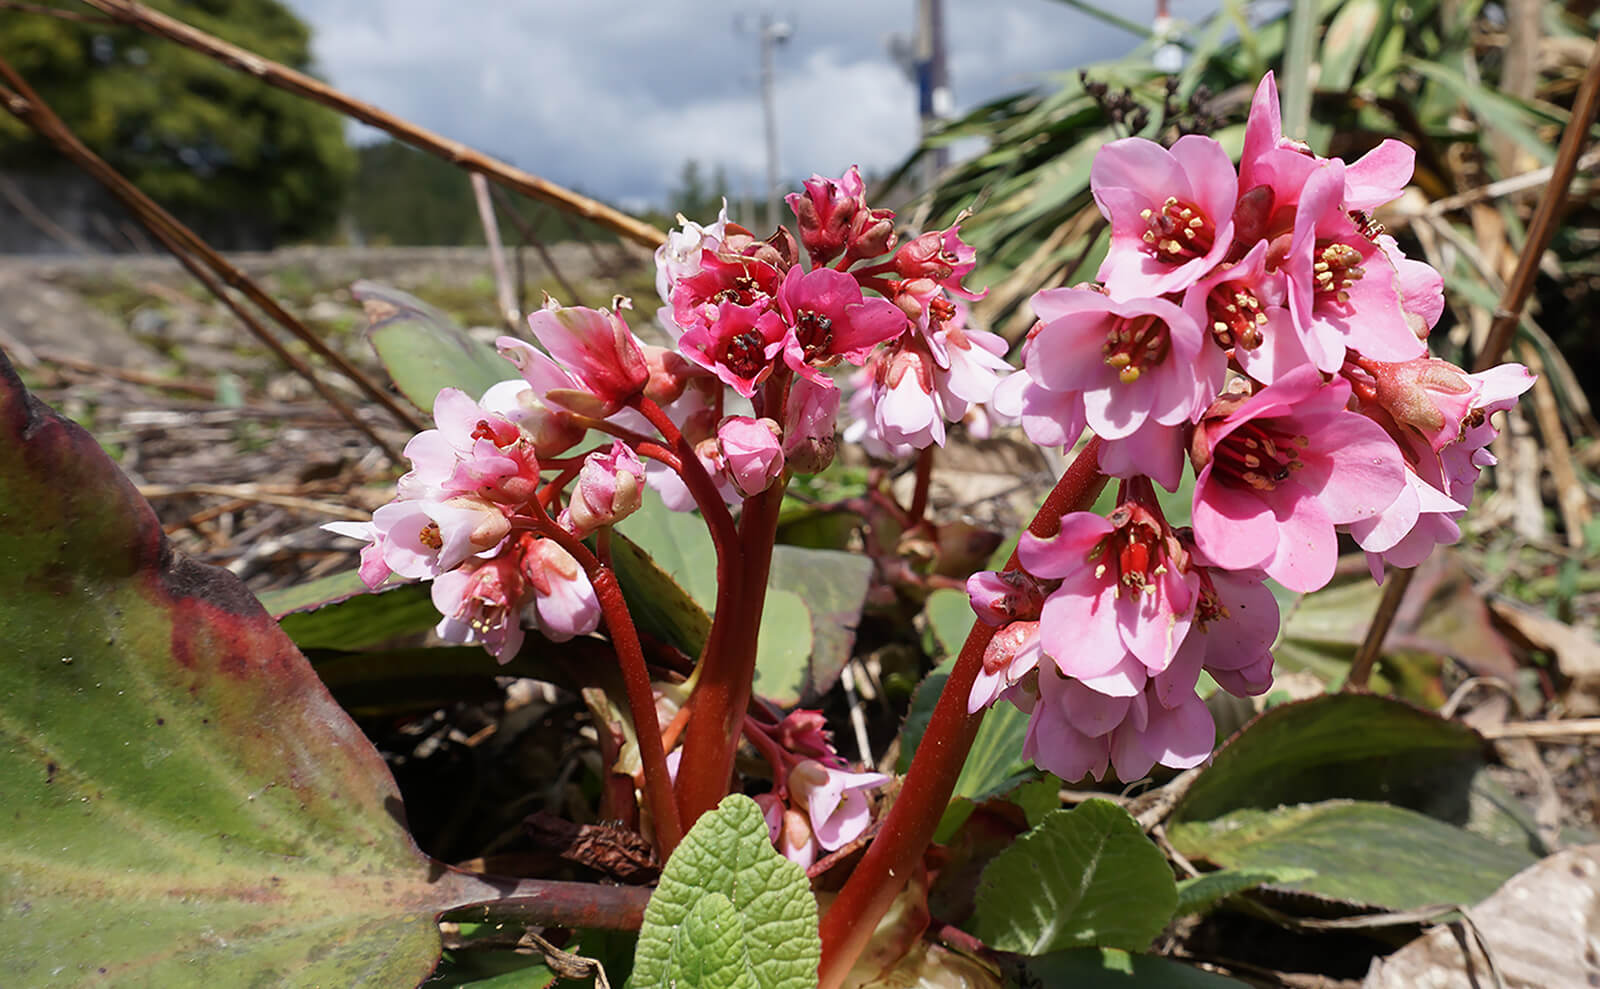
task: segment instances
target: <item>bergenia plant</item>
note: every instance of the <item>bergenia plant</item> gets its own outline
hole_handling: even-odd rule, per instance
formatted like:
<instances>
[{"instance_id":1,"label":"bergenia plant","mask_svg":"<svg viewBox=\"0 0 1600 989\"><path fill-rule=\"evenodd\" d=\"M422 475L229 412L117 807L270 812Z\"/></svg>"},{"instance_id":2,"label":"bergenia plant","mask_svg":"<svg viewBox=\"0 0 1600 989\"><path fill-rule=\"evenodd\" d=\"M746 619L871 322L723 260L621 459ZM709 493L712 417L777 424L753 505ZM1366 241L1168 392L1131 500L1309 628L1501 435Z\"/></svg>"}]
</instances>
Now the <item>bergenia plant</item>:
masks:
<instances>
[{"instance_id":1,"label":"bergenia plant","mask_svg":"<svg viewBox=\"0 0 1600 989\"><path fill-rule=\"evenodd\" d=\"M1443 310L1440 275L1404 254L1369 213L1398 196L1411 177L1411 149L1389 140L1356 163L1322 157L1282 134L1270 76L1255 93L1238 166L1214 138L1190 134L1168 147L1134 136L1100 149L1090 174L1094 200L1110 227L1099 282L1044 290L1031 301L1037 321L1010 360L1007 342L972 322L974 252L955 227L909 234L869 201L859 172L813 177L788 198L798 229L759 236L722 217L705 226L686 222L656 254L660 321L676 350L642 344L622 307L599 310L548 303L528 320L533 339L498 340L517 377L481 396L445 389L433 404L436 425L405 447L412 468L370 523L329 526L366 541L360 575L375 588L393 575L432 581L441 637L511 659L531 634L557 641L604 632L617 658L637 739L641 825L663 857L731 791L755 794L775 849L815 873L823 861L870 844L821 920L822 984L836 987L927 850L983 710L1008 703L1028 716L1024 756L1065 780L1139 780L1157 767L1189 769L1211 757L1216 731L1199 683L1250 696L1270 687L1279 608L1267 582L1307 593L1330 582L1342 535L1366 551L1374 571L1419 563L1434 546L1455 541L1495 429L1490 419L1532 384L1518 364L1472 375L1428 353L1425 339ZM914 456L946 442L954 423L982 432L1010 422L1036 444L1077 454L1002 570L963 574L977 620L889 811L877 799L891 777L845 759L817 711L777 709L751 687L780 507L793 476L824 471L836 455L840 409L849 412L844 436L878 457ZM703 519L716 550L714 620L686 681L653 676L611 562L611 527L639 508L646 487ZM1186 525L1169 522L1158 489L1174 492L1191 471L1193 498ZM1106 515L1088 510L1109 478L1117 489ZM914 529L926 506L924 458L917 504L904 518ZM735 763L743 739L760 761Z\"/></svg>"}]
</instances>

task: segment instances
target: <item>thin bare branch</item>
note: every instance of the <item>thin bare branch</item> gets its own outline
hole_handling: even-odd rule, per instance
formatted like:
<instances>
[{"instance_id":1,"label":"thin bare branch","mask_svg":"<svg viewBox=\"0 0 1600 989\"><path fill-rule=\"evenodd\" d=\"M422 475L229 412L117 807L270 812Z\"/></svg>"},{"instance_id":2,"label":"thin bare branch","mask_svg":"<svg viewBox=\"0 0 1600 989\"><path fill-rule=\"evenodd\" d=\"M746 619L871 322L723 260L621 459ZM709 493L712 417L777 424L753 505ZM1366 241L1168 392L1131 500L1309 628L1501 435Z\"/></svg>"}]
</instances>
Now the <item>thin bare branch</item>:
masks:
<instances>
[{"instance_id":1,"label":"thin bare branch","mask_svg":"<svg viewBox=\"0 0 1600 989\"><path fill-rule=\"evenodd\" d=\"M236 46L171 17L128 0L82 0L120 22L170 40L208 56L225 65L385 131L397 139L563 211L578 214L644 246L653 248L665 242L665 234L656 228L607 205L519 169L350 96L314 78Z\"/></svg>"},{"instance_id":2,"label":"thin bare branch","mask_svg":"<svg viewBox=\"0 0 1600 989\"><path fill-rule=\"evenodd\" d=\"M339 414L367 436L394 461L399 462L399 454L300 358L290 352L226 291L225 287L194 258L198 256L210 267L232 273L257 294L271 302L260 289L208 247L201 240L81 143L6 60L0 57L0 77L7 85L0 87L0 105L55 146L123 202L191 274L236 315L249 331L285 364L304 378ZM347 373L358 385L365 382L408 427L420 430L420 423L413 425L414 419L352 366ZM269 312L283 313L280 321L298 328L300 334L325 348L312 334L275 304ZM348 366L341 356L338 363Z\"/></svg>"},{"instance_id":3,"label":"thin bare branch","mask_svg":"<svg viewBox=\"0 0 1600 989\"><path fill-rule=\"evenodd\" d=\"M1541 257L1555 231L1590 128L1600 107L1600 45L1595 45L1553 166L1548 192L1538 201L1516 269L1501 299L1483 347L1477 356L1474 369L1482 372L1497 363L1508 346L1535 282ZM1345 689L1364 689L1415 570L1392 569L1371 625L1352 663Z\"/></svg>"}]
</instances>

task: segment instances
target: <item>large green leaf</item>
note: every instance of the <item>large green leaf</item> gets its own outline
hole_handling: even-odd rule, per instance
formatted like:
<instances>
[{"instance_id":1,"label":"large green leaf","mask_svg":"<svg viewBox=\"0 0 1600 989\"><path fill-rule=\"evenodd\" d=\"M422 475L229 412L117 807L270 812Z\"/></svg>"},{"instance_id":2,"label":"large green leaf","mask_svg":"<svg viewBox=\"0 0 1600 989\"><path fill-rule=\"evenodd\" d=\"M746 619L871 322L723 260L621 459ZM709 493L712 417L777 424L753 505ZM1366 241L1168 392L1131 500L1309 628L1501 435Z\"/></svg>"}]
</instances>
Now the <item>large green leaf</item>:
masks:
<instances>
[{"instance_id":1,"label":"large green leaf","mask_svg":"<svg viewBox=\"0 0 1600 989\"><path fill-rule=\"evenodd\" d=\"M738 794L726 797L714 811L702 815L666 863L659 885L649 900L639 938L631 984L639 989L669 986L720 986L756 989L805 989L816 985L820 951L816 903L802 868L775 852L759 807L750 798Z\"/></svg>"},{"instance_id":2,"label":"large green leaf","mask_svg":"<svg viewBox=\"0 0 1600 989\"><path fill-rule=\"evenodd\" d=\"M1176 885L1165 858L1128 813L1107 800L1091 799L1073 809L1051 811L1040 824L995 858L985 871L975 902L974 930L986 944L999 949L1037 955L1072 947L1097 946L1142 951L1170 921L1177 903Z\"/></svg>"},{"instance_id":3,"label":"large green leaf","mask_svg":"<svg viewBox=\"0 0 1600 989\"><path fill-rule=\"evenodd\" d=\"M0 361L0 606L5 675L0 695L0 783L7 825L0 837L0 949L8 985L78 985L97 980L136 985L279 985L398 986L420 982L439 957L435 914L447 907L496 894L489 887L438 868L417 850L403 826L398 792L380 756L333 701L307 663L236 577L176 555L154 514L87 433L31 398L4 359Z\"/></svg>"},{"instance_id":4,"label":"large green leaf","mask_svg":"<svg viewBox=\"0 0 1600 989\"><path fill-rule=\"evenodd\" d=\"M1031 765L1021 756L1023 742L1026 736L1028 716L1008 702L1000 701L985 713L971 749L959 775L951 800L978 801L1003 793L1032 775ZM906 772L925 732L935 706L948 680L951 661L929 675L917 686L902 730L898 771Z\"/></svg>"},{"instance_id":5,"label":"large green leaf","mask_svg":"<svg viewBox=\"0 0 1600 989\"><path fill-rule=\"evenodd\" d=\"M787 706L814 699L830 687L849 657L871 574L871 562L855 553L787 546L774 547L758 647L757 688L761 695ZM703 521L697 514L670 511L653 492L647 493L642 507L617 527L623 538L614 541L613 558L629 606L642 628L692 655L697 655L707 636L717 591L715 550Z\"/></svg>"},{"instance_id":6,"label":"large green leaf","mask_svg":"<svg viewBox=\"0 0 1600 989\"><path fill-rule=\"evenodd\" d=\"M438 624L440 616L430 597L431 585L421 582L396 583L371 592L353 571L328 577L301 586L261 596L262 604L280 621L280 625L300 649L355 650L369 648L400 637L422 633ZM353 581L355 587L340 595Z\"/></svg>"},{"instance_id":7,"label":"large green leaf","mask_svg":"<svg viewBox=\"0 0 1600 989\"><path fill-rule=\"evenodd\" d=\"M1338 694L1277 706L1257 717L1219 751L1174 810L1174 821L1203 821L1240 808L1265 808L1337 798L1385 800L1458 823L1467 820L1469 783L1484 761L1484 742L1472 729L1399 701L1373 695Z\"/></svg>"},{"instance_id":8,"label":"large green leaf","mask_svg":"<svg viewBox=\"0 0 1600 989\"><path fill-rule=\"evenodd\" d=\"M1244 989L1249 984L1161 957L1125 953L1114 949L1076 948L1028 959L1022 965L1023 972L1032 979L1031 985L1069 987L1073 989Z\"/></svg>"},{"instance_id":9,"label":"large green leaf","mask_svg":"<svg viewBox=\"0 0 1600 989\"><path fill-rule=\"evenodd\" d=\"M369 321L368 338L395 384L404 395L425 412L430 412L439 389L456 386L477 400L493 384L518 377L517 370L490 345L473 338L442 313L407 293L374 282L361 281L352 286L352 294L363 303Z\"/></svg>"},{"instance_id":10,"label":"large green leaf","mask_svg":"<svg viewBox=\"0 0 1600 989\"><path fill-rule=\"evenodd\" d=\"M1282 887L1367 906L1404 910L1442 904L1471 904L1486 897L1508 878L1536 860L1525 850L1499 845L1464 830L1402 807L1363 801L1335 800L1269 810L1243 809L1209 821L1175 826L1168 831L1174 846L1189 859L1247 871L1272 871L1295 867L1315 874Z\"/></svg>"}]
</instances>

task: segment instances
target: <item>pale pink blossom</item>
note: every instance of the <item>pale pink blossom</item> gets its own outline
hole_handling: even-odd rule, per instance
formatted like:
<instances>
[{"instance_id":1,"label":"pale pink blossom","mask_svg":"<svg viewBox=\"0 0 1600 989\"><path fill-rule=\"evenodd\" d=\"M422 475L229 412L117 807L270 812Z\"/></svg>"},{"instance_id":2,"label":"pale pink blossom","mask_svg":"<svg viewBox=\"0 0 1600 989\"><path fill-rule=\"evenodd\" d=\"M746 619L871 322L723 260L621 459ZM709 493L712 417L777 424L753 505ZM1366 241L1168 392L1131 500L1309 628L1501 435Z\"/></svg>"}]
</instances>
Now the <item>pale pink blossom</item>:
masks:
<instances>
[{"instance_id":1,"label":"pale pink blossom","mask_svg":"<svg viewBox=\"0 0 1600 989\"><path fill-rule=\"evenodd\" d=\"M670 307L672 284L698 273L704 251L716 251L720 246L728 225L727 204L724 200L716 222L706 227L678 215L680 226L669 232L666 241L655 251L656 285L661 301Z\"/></svg>"},{"instance_id":2,"label":"pale pink blossom","mask_svg":"<svg viewBox=\"0 0 1600 989\"><path fill-rule=\"evenodd\" d=\"M1302 334L1287 307L1286 286L1282 273L1266 270L1268 243L1260 240L1236 263L1220 265L1184 292L1182 307L1186 313L1208 332L1212 342L1231 357L1245 373L1258 382L1270 384L1292 368L1308 363L1334 367L1343 359L1343 344L1337 341L1327 342ZM1315 358L1307 348L1317 348Z\"/></svg>"},{"instance_id":3,"label":"pale pink blossom","mask_svg":"<svg viewBox=\"0 0 1600 989\"><path fill-rule=\"evenodd\" d=\"M1116 299L1151 297L1184 290L1225 259L1233 239L1233 214L1238 186L1233 165L1219 143L1208 137L1187 134L1168 148L1138 137L1110 142L1099 150L1091 167L1090 184L1096 204L1111 226L1111 246L1098 277Z\"/></svg>"},{"instance_id":4,"label":"pale pink blossom","mask_svg":"<svg viewBox=\"0 0 1600 989\"><path fill-rule=\"evenodd\" d=\"M464 644L480 644L502 664L510 661L520 649L526 636L520 622L520 612L526 600L525 586L512 553L502 553L489 560L470 559L457 568L441 574L432 582L431 595L434 606L443 616L435 633L446 641Z\"/></svg>"},{"instance_id":5,"label":"pale pink blossom","mask_svg":"<svg viewBox=\"0 0 1600 989\"><path fill-rule=\"evenodd\" d=\"M806 809L814 835L821 848L832 851L842 847L861 835L871 823L871 805L866 792L888 783L893 777L874 772L854 773L826 766L814 760L802 760L790 772L787 788L792 802Z\"/></svg>"},{"instance_id":6,"label":"pale pink blossom","mask_svg":"<svg viewBox=\"0 0 1600 989\"><path fill-rule=\"evenodd\" d=\"M443 499L411 499L392 502L377 509L372 520L374 542L380 545L383 562L395 573L407 578L432 578L457 566L471 556L493 550L510 531L510 523L502 509L492 503L473 496L457 496Z\"/></svg>"},{"instance_id":7,"label":"pale pink blossom","mask_svg":"<svg viewBox=\"0 0 1600 989\"><path fill-rule=\"evenodd\" d=\"M1019 620L1009 623L997 631L987 646L968 698L968 713L990 706L1002 697L1010 699L1014 705L1025 712L1030 711L1037 692L1035 681L1037 668L1042 655L1038 621Z\"/></svg>"},{"instance_id":8,"label":"pale pink blossom","mask_svg":"<svg viewBox=\"0 0 1600 989\"><path fill-rule=\"evenodd\" d=\"M817 385L804 376L793 379L786 402L783 430L783 452L789 469L799 474L813 474L824 470L833 460L836 449L836 422L841 400L840 390L832 385Z\"/></svg>"},{"instance_id":9,"label":"pale pink blossom","mask_svg":"<svg viewBox=\"0 0 1600 989\"><path fill-rule=\"evenodd\" d=\"M914 450L944 443L946 434L944 408L934 380L935 363L925 344L917 336L909 336L875 359L870 402L869 432L889 450L906 449Z\"/></svg>"},{"instance_id":10,"label":"pale pink blossom","mask_svg":"<svg viewBox=\"0 0 1600 989\"><path fill-rule=\"evenodd\" d=\"M1124 501L1108 518L1083 511L1063 516L1058 533L1046 539L1024 532L1016 550L1021 564L1033 577L1061 581L1045 600L1040 621L1043 649L1063 674L1087 681L1109 677L1102 689L1121 692L1139 689L1145 671L1158 672L1167 666L1193 619L1198 581L1181 567L1182 553L1163 517L1147 482L1124 482Z\"/></svg>"},{"instance_id":11,"label":"pale pink blossom","mask_svg":"<svg viewBox=\"0 0 1600 989\"><path fill-rule=\"evenodd\" d=\"M573 557L552 540L543 537L525 543L521 564L522 575L533 590L534 607L540 631L550 640L559 642L594 632L598 627L601 615L599 602L588 576Z\"/></svg>"},{"instance_id":12,"label":"pale pink blossom","mask_svg":"<svg viewBox=\"0 0 1600 989\"><path fill-rule=\"evenodd\" d=\"M384 560L383 538L372 522L337 521L322 524L322 529L367 543L360 549L358 572L359 577L368 588L375 589L382 585L391 576L393 571Z\"/></svg>"},{"instance_id":13,"label":"pale pink blossom","mask_svg":"<svg viewBox=\"0 0 1600 989\"><path fill-rule=\"evenodd\" d=\"M1314 367L1303 366L1247 399L1226 398L1196 426L1191 451L1197 471L1193 507L1194 536L1201 551L1219 566L1237 570L1259 568L1290 589L1307 592L1320 588L1332 577L1337 553L1335 527L1376 517L1395 501L1405 484L1400 452L1379 425L1345 408L1351 389L1342 378L1325 384Z\"/></svg>"},{"instance_id":14,"label":"pale pink blossom","mask_svg":"<svg viewBox=\"0 0 1600 989\"><path fill-rule=\"evenodd\" d=\"M567 507L560 516L560 523L581 538L599 527L613 524L641 508L645 474L644 465L628 446L616 439L608 452L593 452L585 458Z\"/></svg>"},{"instance_id":15,"label":"pale pink blossom","mask_svg":"<svg viewBox=\"0 0 1600 989\"><path fill-rule=\"evenodd\" d=\"M717 432L717 444L727 475L741 494L747 497L760 493L782 474L785 462L782 446L781 428L775 421L765 418L757 419L745 416L729 416L720 423Z\"/></svg>"}]
</instances>

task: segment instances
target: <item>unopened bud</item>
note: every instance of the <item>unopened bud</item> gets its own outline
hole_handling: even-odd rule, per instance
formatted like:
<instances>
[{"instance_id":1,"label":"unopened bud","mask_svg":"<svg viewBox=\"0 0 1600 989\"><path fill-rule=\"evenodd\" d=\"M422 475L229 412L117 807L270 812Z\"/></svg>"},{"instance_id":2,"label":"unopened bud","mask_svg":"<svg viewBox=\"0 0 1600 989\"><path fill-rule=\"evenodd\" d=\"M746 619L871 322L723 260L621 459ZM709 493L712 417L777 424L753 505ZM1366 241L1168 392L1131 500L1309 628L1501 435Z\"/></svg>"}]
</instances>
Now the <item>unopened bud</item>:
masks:
<instances>
[{"instance_id":1,"label":"unopened bud","mask_svg":"<svg viewBox=\"0 0 1600 989\"><path fill-rule=\"evenodd\" d=\"M592 453L585 460L580 470L576 488L561 521L573 532L581 537L602 526L611 524L631 514L641 506L645 472L642 464L632 450L620 441L614 441L608 453Z\"/></svg>"},{"instance_id":2,"label":"unopened bud","mask_svg":"<svg viewBox=\"0 0 1600 989\"><path fill-rule=\"evenodd\" d=\"M743 416L731 416L723 420L717 429L717 445L725 464L726 473L740 493L748 497L763 491L784 471L785 459L781 444L782 430L776 422L768 418L755 419Z\"/></svg>"},{"instance_id":3,"label":"unopened bud","mask_svg":"<svg viewBox=\"0 0 1600 989\"><path fill-rule=\"evenodd\" d=\"M819 385L804 377L798 376L793 380L785 408L783 451L791 471L802 474L813 474L824 470L833 460L836 450L835 426L841 398L839 390L829 385Z\"/></svg>"},{"instance_id":4,"label":"unopened bud","mask_svg":"<svg viewBox=\"0 0 1600 989\"><path fill-rule=\"evenodd\" d=\"M1045 595L1031 576L1019 570L1008 570L1000 572L981 572L973 574L966 583L971 605L978 618L988 625L998 627L1017 621L1033 621L1039 619Z\"/></svg>"}]
</instances>

